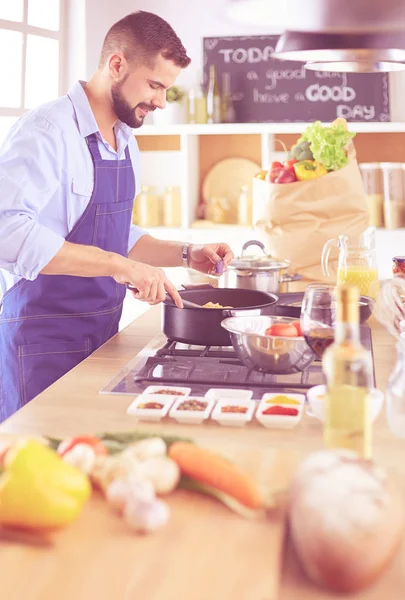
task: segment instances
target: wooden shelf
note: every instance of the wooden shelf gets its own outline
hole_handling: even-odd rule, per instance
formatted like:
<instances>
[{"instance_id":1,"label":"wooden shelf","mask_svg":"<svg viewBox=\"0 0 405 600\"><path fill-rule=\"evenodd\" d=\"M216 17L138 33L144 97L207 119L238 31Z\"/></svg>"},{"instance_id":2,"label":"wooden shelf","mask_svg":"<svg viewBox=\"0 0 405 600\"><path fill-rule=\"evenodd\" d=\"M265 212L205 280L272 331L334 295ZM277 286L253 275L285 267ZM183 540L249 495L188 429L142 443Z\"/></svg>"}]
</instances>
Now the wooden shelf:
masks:
<instances>
[{"instance_id":1,"label":"wooden shelf","mask_svg":"<svg viewBox=\"0 0 405 600\"><path fill-rule=\"evenodd\" d=\"M308 123L295 123L288 122L284 123L243 123L221 124L188 124L168 125L164 127L160 127L153 125L146 125L133 130L135 137L142 136L195 135L226 135L249 134L276 134L301 133L307 127ZM368 123L362 122L352 122L348 124L351 131L359 133L392 133L396 132L401 133L405 132L405 122L372 122Z\"/></svg>"}]
</instances>

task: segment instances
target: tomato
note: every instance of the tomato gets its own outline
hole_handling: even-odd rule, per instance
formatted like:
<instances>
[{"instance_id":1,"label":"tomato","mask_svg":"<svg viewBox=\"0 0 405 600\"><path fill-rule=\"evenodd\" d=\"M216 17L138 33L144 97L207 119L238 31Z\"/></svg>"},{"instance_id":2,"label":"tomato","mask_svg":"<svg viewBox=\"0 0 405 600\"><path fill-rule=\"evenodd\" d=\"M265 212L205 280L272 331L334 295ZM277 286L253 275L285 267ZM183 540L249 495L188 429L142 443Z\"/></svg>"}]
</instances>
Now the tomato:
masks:
<instances>
[{"instance_id":1,"label":"tomato","mask_svg":"<svg viewBox=\"0 0 405 600\"><path fill-rule=\"evenodd\" d=\"M277 336L282 337L297 337L298 335L297 330L292 324L288 323L276 323L271 326L265 330L265 335Z\"/></svg>"},{"instance_id":2,"label":"tomato","mask_svg":"<svg viewBox=\"0 0 405 600\"><path fill-rule=\"evenodd\" d=\"M96 455L104 455L108 454L108 450L101 440L95 437L91 436L84 436L79 436L65 439L60 443L57 450L58 454L62 456L71 450L78 444L88 445L92 447Z\"/></svg>"},{"instance_id":3,"label":"tomato","mask_svg":"<svg viewBox=\"0 0 405 600\"><path fill-rule=\"evenodd\" d=\"M295 327L298 336L303 336L303 333L301 327L300 321L293 321L291 324Z\"/></svg>"}]
</instances>

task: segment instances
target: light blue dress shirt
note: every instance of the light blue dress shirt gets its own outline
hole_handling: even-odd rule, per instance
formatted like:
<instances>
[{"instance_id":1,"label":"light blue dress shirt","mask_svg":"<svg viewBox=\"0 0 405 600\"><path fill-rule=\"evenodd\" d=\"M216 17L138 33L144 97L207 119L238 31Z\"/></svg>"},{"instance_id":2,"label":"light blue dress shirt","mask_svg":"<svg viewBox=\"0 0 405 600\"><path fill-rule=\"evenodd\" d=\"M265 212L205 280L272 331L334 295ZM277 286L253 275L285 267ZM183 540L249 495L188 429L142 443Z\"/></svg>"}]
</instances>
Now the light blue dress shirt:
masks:
<instances>
[{"instance_id":1,"label":"light blue dress shirt","mask_svg":"<svg viewBox=\"0 0 405 600\"><path fill-rule=\"evenodd\" d=\"M94 172L92 160L85 138L95 132L97 136L102 159L119 160L125 159L125 149L128 144L135 175L136 194L139 190L139 150L131 128L119 121L115 126L117 152L102 138L81 82L77 82L67 95L28 112L13 126L0 149L0 289L2 293L10 289L21 277L33 281L61 248L65 239L87 207L93 190ZM128 251L145 232L132 224L128 247Z\"/></svg>"}]
</instances>

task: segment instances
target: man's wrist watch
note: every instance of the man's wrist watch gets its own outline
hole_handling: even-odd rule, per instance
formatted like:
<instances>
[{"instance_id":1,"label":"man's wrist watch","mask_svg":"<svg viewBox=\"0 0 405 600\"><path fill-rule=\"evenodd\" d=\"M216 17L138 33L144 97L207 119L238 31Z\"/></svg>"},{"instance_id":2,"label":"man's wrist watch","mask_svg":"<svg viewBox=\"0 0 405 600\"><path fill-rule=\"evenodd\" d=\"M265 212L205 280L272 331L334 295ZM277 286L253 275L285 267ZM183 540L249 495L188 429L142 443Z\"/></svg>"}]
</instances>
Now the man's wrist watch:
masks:
<instances>
[{"instance_id":1,"label":"man's wrist watch","mask_svg":"<svg viewBox=\"0 0 405 600\"><path fill-rule=\"evenodd\" d=\"M189 266L188 257L189 259L189 249L191 245L190 243L184 243L182 250L182 256L181 254L182 262L182 266L186 268L190 267Z\"/></svg>"}]
</instances>

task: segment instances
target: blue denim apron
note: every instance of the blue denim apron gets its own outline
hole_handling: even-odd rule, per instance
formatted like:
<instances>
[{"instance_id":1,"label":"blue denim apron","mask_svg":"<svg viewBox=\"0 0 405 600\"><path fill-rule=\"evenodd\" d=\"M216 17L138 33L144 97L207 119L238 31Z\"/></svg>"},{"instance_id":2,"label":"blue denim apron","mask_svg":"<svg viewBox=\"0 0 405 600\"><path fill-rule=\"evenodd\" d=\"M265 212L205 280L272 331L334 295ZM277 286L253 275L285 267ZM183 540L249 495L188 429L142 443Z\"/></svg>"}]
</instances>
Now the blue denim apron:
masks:
<instances>
[{"instance_id":1,"label":"blue denim apron","mask_svg":"<svg viewBox=\"0 0 405 600\"><path fill-rule=\"evenodd\" d=\"M3 296L0 320L0 422L19 409L88 356L117 332L126 288L110 277L83 277L40 274L34 281L20 280ZM86 138L94 166L94 189L87 208L65 240L73 243L96 246L104 250L127 256L129 235L135 189L135 177L127 145L124 160L102 160L95 133Z\"/></svg>"}]
</instances>

